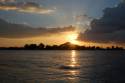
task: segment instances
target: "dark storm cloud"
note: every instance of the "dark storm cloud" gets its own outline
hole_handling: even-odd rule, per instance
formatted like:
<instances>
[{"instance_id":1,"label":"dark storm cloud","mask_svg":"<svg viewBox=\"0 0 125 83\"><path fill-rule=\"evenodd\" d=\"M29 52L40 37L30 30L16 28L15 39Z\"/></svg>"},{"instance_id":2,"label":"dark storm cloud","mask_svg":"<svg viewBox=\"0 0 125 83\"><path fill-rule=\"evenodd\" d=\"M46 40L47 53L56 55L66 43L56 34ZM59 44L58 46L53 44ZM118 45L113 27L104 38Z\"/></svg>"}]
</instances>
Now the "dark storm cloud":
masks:
<instances>
[{"instance_id":1,"label":"dark storm cloud","mask_svg":"<svg viewBox=\"0 0 125 83\"><path fill-rule=\"evenodd\" d=\"M75 31L75 28L71 26L67 27L59 28L33 28L29 26L25 25L17 24L12 24L5 21L1 19L0 20L0 37L3 38L24 38L29 37L42 36L46 36L56 34L63 33L64 32Z\"/></svg>"},{"instance_id":2,"label":"dark storm cloud","mask_svg":"<svg viewBox=\"0 0 125 83\"><path fill-rule=\"evenodd\" d=\"M104 10L104 14L103 17L102 17L99 19L94 19L91 23L91 29L87 30L83 33L80 34L79 39L85 41L90 41L100 43L107 43L111 42L118 43L125 43L125 2L121 3L116 7L112 8L107 8Z\"/></svg>"},{"instance_id":3,"label":"dark storm cloud","mask_svg":"<svg viewBox=\"0 0 125 83\"><path fill-rule=\"evenodd\" d=\"M0 10L9 11L15 11L19 12L28 13L43 14L49 14L55 11L55 9L49 9L42 6L37 3L33 2L24 2L20 3L22 2L19 3L14 0L0 0Z\"/></svg>"}]
</instances>

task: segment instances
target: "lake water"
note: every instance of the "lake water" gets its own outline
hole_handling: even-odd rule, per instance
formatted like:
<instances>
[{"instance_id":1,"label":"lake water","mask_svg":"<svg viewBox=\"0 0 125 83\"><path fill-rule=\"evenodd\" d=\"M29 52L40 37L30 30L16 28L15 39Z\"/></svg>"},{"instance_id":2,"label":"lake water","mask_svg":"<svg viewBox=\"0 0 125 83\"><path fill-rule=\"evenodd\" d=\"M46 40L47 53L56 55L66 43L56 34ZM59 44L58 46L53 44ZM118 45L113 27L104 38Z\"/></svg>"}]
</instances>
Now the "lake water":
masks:
<instances>
[{"instance_id":1,"label":"lake water","mask_svg":"<svg viewBox=\"0 0 125 83\"><path fill-rule=\"evenodd\" d=\"M25 51L21 50L21 51L12 50L14 51L1 50L0 53L0 83L125 83L125 51L83 51L67 50L69 51L62 50L58 51L60 50L51 51L49 50L43 51L31 51L33 50Z\"/></svg>"}]
</instances>

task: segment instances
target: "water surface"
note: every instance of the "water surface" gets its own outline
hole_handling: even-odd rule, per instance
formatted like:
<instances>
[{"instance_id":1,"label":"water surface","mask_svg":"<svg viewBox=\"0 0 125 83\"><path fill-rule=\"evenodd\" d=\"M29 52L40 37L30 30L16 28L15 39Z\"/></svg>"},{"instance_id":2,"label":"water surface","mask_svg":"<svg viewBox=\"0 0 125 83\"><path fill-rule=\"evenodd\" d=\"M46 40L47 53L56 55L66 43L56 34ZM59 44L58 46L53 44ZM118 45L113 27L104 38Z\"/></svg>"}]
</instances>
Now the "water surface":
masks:
<instances>
[{"instance_id":1,"label":"water surface","mask_svg":"<svg viewBox=\"0 0 125 83\"><path fill-rule=\"evenodd\" d=\"M4 51L0 51L0 83L124 83L125 81L125 51L83 51L67 50L69 51L61 50L57 50L53 51L49 50L43 51L35 51L31 50L27 51L20 51L12 50L14 51L2 50Z\"/></svg>"}]
</instances>

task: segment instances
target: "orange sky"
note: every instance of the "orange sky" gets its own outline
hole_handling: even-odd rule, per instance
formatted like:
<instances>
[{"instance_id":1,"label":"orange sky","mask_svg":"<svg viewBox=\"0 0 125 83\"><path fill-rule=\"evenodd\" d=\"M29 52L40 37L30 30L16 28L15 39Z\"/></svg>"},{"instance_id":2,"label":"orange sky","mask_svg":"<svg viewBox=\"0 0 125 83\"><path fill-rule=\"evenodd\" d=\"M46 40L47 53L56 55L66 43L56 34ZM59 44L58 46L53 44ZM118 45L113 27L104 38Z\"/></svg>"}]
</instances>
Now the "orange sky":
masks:
<instances>
[{"instance_id":1,"label":"orange sky","mask_svg":"<svg viewBox=\"0 0 125 83\"><path fill-rule=\"evenodd\" d=\"M29 43L27 44L32 43L36 43L37 44L41 43L53 45L53 44L57 44L57 45L67 42L72 42L76 41L77 35L74 39L74 34L77 34L74 32L64 32L66 33L54 34L46 36L33 37L27 38L0 38L1 41L2 40L1 42L0 40L0 45L2 48L2 46L6 47L11 46L24 46L22 45Z\"/></svg>"},{"instance_id":2,"label":"orange sky","mask_svg":"<svg viewBox=\"0 0 125 83\"><path fill-rule=\"evenodd\" d=\"M1 41L0 42L0 47L9 47L13 46L11 47L16 46L20 46L18 47L23 46L26 44L36 43L34 44L44 43L46 45L47 44L51 45L55 44L58 45L66 42L70 42L74 44L82 45L89 46L98 46L105 47L114 45L116 44L103 44L88 42L82 42L84 41L81 42L77 40L78 35L77 32L64 32L66 33L55 34L46 36L42 36L29 38L9 38L11 39L7 38L0 38L0 40L3 40Z\"/></svg>"}]
</instances>

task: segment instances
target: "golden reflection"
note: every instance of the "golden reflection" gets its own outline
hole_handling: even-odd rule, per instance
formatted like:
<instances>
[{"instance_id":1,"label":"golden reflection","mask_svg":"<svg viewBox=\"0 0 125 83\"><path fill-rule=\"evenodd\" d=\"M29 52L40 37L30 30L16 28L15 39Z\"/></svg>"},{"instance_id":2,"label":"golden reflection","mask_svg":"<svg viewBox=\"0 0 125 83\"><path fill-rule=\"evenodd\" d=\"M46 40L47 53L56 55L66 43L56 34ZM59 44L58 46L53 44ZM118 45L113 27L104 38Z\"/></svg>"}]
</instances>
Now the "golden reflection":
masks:
<instances>
[{"instance_id":1,"label":"golden reflection","mask_svg":"<svg viewBox=\"0 0 125 83\"><path fill-rule=\"evenodd\" d=\"M71 53L69 66L71 67L71 70L68 71L69 75L70 75L72 76L68 77L71 81L72 79L72 83L76 83L78 80L77 75L79 75L79 67L78 62L77 58L78 60L78 55L77 55L75 50L72 50Z\"/></svg>"},{"instance_id":2,"label":"golden reflection","mask_svg":"<svg viewBox=\"0 0 125 83\"><path fill-rule=\"evenodd\" d=\"M72 70L70 71L69 71L71 75L75 75L79 72L78 71Z\"/></svg>"},{"instance_id":3,"label":"golden reflection","mask_svg":"<svg viewBox=\"0 0 125 83\"><path fill-rule=\"evenodd\" d=\"M76 83L74 82L78 80L75 76L79 74L79 71L74 70L70 70L72 71L69 71L69 74L72 76L67 79L73 80L71 81L74 83Z\"/></svg>"},{"instance_id":4,"label":"golden reflection","mask_svg":"<svg viewBox=\"0 0 125 83\"><path fill-rule=\"evenodd\" d=\"M71 57L70 66L72 67L76 67L77 65L76 55L76 51L74 50L72 50L71 53Z\"/></svg>"}]
</instances>

